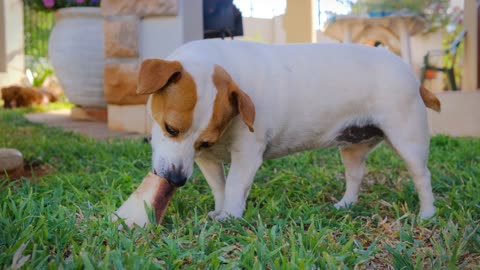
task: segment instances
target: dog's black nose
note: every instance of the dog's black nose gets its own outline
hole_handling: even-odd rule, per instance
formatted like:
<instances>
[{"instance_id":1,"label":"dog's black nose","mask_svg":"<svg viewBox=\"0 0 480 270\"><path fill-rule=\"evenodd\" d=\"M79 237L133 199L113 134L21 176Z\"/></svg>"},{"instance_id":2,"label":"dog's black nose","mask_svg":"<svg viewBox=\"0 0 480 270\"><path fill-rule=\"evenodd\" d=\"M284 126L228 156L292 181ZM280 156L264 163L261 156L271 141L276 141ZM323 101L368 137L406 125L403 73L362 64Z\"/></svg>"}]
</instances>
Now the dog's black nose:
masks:
<instances>
[{"instance_id":1,"label":"dog's black nose","mask_svg":"<svg viewBox=\"0 0 480 270\"><path fill-rule=\"evenodd\" d=\"M165 177L168 182L173 185L177 187L180 187L186 184L187 178L180 168L179 170L172 169L172 170L167 171Z\"/></svg>"}]
</instances>

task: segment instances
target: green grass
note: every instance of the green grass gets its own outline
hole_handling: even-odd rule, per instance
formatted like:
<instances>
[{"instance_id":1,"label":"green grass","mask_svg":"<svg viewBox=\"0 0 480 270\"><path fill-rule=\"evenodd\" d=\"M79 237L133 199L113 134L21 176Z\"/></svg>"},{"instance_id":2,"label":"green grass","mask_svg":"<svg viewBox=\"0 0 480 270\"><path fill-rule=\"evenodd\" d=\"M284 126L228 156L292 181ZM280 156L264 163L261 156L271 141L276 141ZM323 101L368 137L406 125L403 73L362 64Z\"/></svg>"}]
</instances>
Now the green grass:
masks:
<instances>
[{"instance_id":1,"label":"green grass","mask_svg":"<svg viewBox=\"0 0 480 270\"><path fill-rule=\"evenodd\" d=\"M418 200L413 184L402 161L385 146L379 147L369 158L367 174L362 187L360 202L347 210L335 210L332 205L341 196L345 186L341 161L337 149L312 151L264 163L257 175L248 200L247 210L243 219L220 223L210 220L206 215L213 207L213 200L206 182L197 169L187 185L177 191L161 226L152 226L121 231L110 220L110 216L135 189L150 168L150 147L139 140L124 140L95 141L72 133L27 122L23 117L24 110L8 111L0 110L0 147L14 147L20 150L29 164L47 164L55 170L42 178L23 179L14 183L6 179L0 180L0 199L0 269L24 263L24 268L125 269L203 269L207 268L268 269L359 269L479 269L480 255L480 195L480 140L437 136L432 139L429 166L431 170L438 214L432 221L422 221L417 218Z\"/></svg>"}]
</instances>

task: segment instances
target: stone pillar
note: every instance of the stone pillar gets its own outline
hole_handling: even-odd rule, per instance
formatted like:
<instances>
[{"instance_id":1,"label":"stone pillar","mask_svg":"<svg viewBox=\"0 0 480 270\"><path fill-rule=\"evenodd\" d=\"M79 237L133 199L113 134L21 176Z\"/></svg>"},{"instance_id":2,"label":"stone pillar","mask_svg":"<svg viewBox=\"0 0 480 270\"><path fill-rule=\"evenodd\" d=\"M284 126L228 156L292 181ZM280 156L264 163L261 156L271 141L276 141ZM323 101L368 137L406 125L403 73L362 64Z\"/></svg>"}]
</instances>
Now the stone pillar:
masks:
<instances>
[{"instance_id":1,"label":"stone pillar","mask_svg":"<svg viewBox=\"0 0 480 270\"><path fill-rule=\"evenodd\" d=\"M309 43L316 42L316 31L314 25L314 13L313 9L315 0L287 0L287 5L286 12L284 20L284 27L286 34L286 39L287 43Z\"/></svg>"},{"instance_id":2,"label":"stone pillar","mask_svg":"<svg viewBox=\"0 0 480 270\"><path fill-rule=\"evenodd\" d=\"M178 0L102 0L101 6L104 17L104 41L105 47L104 88L105 95L108 105L108 124L110 129L149 133L150 125L145 106L148 96L142 95L136 95L137 71L141 61L146 58L165 58L178 47L189 41L203 38L202 1Z\"/></svg>"},{"instance_id":3,"label":"stone pillar","mask_svg":"<svg viewBox=\"0 0 480 270\"><path fill-rule=\"evenodd\" d=\"M19 82L24 75L24 42L23 35L24 31L23 26L23 1L19 0L2 0L0 3L0 87Z\"/></svg>"},{"instance_id":4,"label":"stone pillar","mask_svg":"<svg viewBox=\"0 0 480 270\"><path fill-rule=\"evenodd\" d=\"M464 48L464 62L463 71L462 90L476 90L480 87L478 84L478 58L478 48L479 44L478 27L478 21L479 17L478 10L478 6L479 4L477 0L464 0L464 26L467 32L465 39Z\"/></svg>"},{"instance_id":5,"label":"stone pillar","mask_svg":"<svg viewBox=\"0 0 480 270\"><path fill-rule=\"evenodd\" d=\"M108 104L126 105L145 104L148 96L139 96L135 94L136 88L137 67L139 63L139 34L140 22L144 17L158 15L168 16L177 15L176 0L141 0L137 1L123 0L102 0L101 5L102 13L104 17L104 52L106 61L104 69L104 87L105 97Z\"/></svg>"},{"instance_id":6,"label":"stone pillar","mask_svg":"<svg viewBox=\"0 0 480 270\"><path fill-rule=\"evenodd\" d=\"M0 3L0 22L2 23L0 26L0 72L2 72L2 73L7 71L6 66L7 66L6 61L6 34L5 36L6 28L4 23L5 19L4 2Z\"/></svg>"}]
</instances>

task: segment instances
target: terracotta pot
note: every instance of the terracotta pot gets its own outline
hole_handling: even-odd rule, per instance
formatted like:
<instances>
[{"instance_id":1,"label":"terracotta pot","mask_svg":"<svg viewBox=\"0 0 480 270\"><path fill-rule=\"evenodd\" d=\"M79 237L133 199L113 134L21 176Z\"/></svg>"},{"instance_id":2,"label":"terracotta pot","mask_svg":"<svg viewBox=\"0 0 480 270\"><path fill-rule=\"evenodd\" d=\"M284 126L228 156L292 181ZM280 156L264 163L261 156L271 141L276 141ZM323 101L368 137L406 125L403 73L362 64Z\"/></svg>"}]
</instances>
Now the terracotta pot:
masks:
<instances>
[{"instance_id":1,"label":"terracotta pot","mask_svg":"<svg viewBox=\"0 0 480 270\"><path fill-rule=\"evenodd\" d=\"M435 70L426 70L425 73L425 79L430 80L435 78L437 73L437 71Z\"/></svg>"},{"instance_id":2,"label":"terracotta pot","mask_svg":"<svg viewBox=\"0 0 480 270\"><path fill-rule=\"evenodd\" d=\"M49 39L49 58L54 68L59 81L64 90L66 96L70 102L79 105L92 107L106 107L103 88L104 68L104 46L103 21L100 8L96 7L70 7L59 9L56 13L56 22Z\"/></svg>"}]
</instances>

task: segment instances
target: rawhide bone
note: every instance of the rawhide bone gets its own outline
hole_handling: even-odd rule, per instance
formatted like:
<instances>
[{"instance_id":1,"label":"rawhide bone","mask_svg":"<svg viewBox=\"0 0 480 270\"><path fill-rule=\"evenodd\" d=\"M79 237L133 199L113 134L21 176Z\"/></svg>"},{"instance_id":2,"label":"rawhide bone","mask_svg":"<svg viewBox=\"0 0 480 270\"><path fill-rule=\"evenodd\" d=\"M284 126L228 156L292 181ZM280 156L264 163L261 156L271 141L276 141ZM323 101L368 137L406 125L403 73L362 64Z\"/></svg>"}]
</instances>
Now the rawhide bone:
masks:
<instances>
[{"instance_id":1,"label":"rawhide bone","mask_svg":"<svg viewBox=\"0 0 480 270\"><path fill-rule=\"evenodd\" d=\"M148 215L146 210L145 205L154 210L157 224L160 224L168 206L176 190L176 186L172 185L165 179L150 172L135 191L121 206L112 216L112 220L115 221L119 218L125 219L125 224L130 227L136 224L142 227L149 223ZM119 229L122 228L120 224Z\"/></svg>"}]
</instances>

